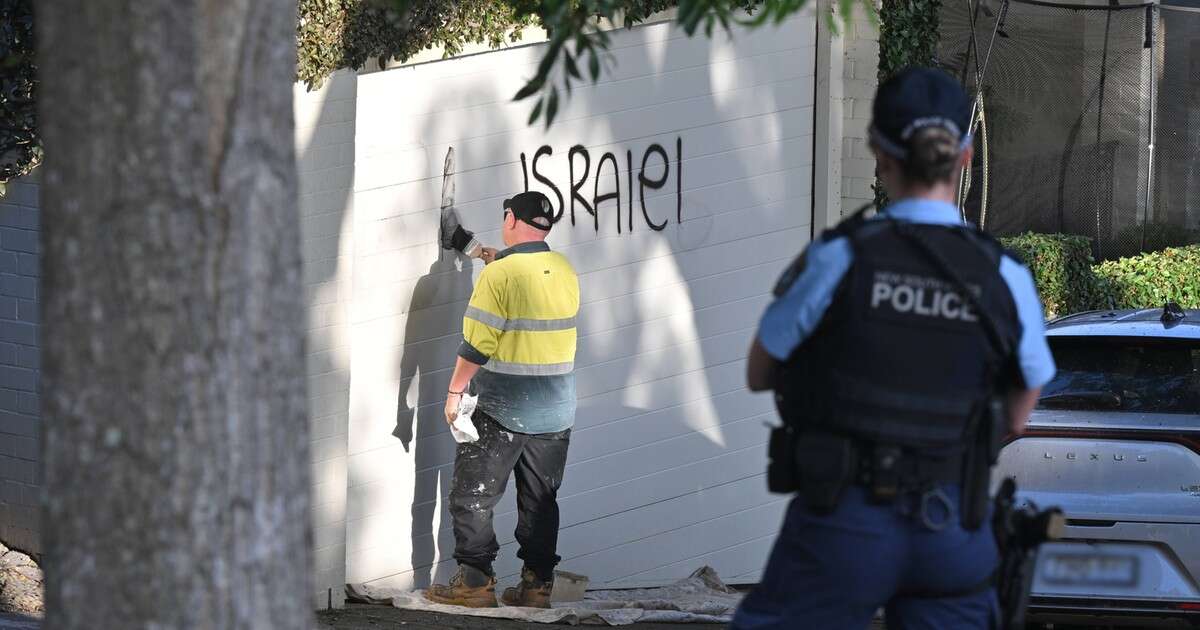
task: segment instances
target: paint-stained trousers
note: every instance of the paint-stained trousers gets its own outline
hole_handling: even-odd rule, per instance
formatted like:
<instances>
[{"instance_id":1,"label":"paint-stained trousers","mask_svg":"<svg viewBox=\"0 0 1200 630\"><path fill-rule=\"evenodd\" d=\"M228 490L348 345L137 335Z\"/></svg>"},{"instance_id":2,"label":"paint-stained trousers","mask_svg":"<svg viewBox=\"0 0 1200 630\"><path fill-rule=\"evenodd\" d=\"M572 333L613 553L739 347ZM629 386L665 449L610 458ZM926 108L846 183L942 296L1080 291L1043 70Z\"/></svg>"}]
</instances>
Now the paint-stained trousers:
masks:
<instances>
[{"instance_id":1,"label":"paint-stained trousers","mask_svg":"<svg viewBox=\"0 0 1200 630\"><path fill-rule=\"evenodd\" d=\"M499 548L493 528L493 510L502 497L510 472L515 473L518 519L515 536L520 548L517 555L543 579L550 579L560 558L556 553L559 524L557 493L563 478L571 430L542 434L526 434L509 431L485 413L476 410L473 419L481 437L475 442L458 444L449 507L452 518L456 544L454 556L459 563L470 565L490 573Z\"/></svg>"}]
</instances>

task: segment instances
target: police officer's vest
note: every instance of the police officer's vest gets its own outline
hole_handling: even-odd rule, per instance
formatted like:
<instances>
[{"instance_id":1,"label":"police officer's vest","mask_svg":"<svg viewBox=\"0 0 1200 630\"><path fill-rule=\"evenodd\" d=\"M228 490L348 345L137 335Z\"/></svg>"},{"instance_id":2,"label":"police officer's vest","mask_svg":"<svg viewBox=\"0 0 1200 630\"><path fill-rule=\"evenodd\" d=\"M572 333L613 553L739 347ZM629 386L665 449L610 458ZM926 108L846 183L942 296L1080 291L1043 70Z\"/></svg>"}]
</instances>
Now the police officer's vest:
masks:
<instances>
[{"instance_id":1,"label":"police officer's vest","mask_svg":"<svg viewBox=\"0 0 1200 630\"><path fill-rule=\"evenodd\" d=\"M1005 372L1016 368L1000 356L982 326L975 308L962 295L955 283L936 267L890 219L865 220L856 215L822 238L848 237L854 259L820 324L782 367L776 387L779 407L784 420L803 431L817 430L853 436L867 442L949 454L965 447L967 423ZM981 307L986 309L1012 349L1019 334L1019 323L1011 293L998 271L1003 250L998 243L972 227L910 224L903 228L915 232L942 256L974 291Z\"/></svg>"}]
</instances>

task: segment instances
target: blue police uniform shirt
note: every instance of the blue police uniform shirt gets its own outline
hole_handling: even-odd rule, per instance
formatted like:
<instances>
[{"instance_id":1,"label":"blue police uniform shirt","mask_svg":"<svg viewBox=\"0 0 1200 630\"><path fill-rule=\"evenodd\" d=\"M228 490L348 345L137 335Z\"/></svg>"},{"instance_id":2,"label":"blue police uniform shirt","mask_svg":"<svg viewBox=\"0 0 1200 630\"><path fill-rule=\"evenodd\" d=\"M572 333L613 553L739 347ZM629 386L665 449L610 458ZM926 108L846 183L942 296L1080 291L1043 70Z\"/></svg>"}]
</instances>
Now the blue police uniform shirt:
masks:
<instances>
[{"instance_id":1,"label":"blue police uniform shirt","mask_svg":"<svg viewBox=\"0 0 1200 630\"><path fill-rule=\"evenodd\" d=\"M814 241L805 252L804 267L792 285L768 307L761 320L758 333L758 341L773 358L783 361L815 330L831 303L836 289L852 264L853 252L848 239L842 236L830 239ZM1026 389L1042 387L1053 377L1056 368L1046 341L1043 309L1030 272L1024 265L1006 254L1001 259L999 270L1013 297L1021 329L1017 351L1019 365ZM884 211L896 220L922 224L945 225L963 225L958 208L950 203L925 199L904 199L889 205Z\"/></svg>"}]
</instances>

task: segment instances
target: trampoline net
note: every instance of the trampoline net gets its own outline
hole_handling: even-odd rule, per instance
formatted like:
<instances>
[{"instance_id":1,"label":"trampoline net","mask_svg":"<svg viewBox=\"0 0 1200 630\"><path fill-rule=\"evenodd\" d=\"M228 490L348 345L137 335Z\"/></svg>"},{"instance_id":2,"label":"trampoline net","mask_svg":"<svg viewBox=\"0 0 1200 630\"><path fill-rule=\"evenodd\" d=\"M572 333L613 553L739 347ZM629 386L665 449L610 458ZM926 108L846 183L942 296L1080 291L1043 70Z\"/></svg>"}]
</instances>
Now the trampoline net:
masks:
<instances>
[{"instance_id":1,"label":"trampoline net","mask_svg":"<svg viewBox=\"0 0 1200 630\"><path fill-rule=\"evenodd\" d=\"M1200 168L1196 167L1200 116L1196 107L1195 84L1200 47L1186 36L1200 26L1200 13L1163 7L1154 15L1142 7L1093 6L1074 8L1012 0L993 47L983 87L989 160L986 216L981 213L983 162L977 157L972 174L973 183L965 204L969 220L984 221L987 230L1004 236L1027 231L1072 233L1092 237L1096 256L1108 259L1194 241L1199 216L1188 201L1200 199ZM971 9L966 0L945 0L941 10L942 37L938 63L965 83L972 94L976 88L976 63L984 63L971 48ZM976 39L980 53L985 54L1003 3L999 0L980 0L975 9ZM1157 148L1152 170L1150 162L1152 66L1158 77L1154 122ZM1154 38L1147 40L1147 20L1156 15L1159 22ZM976 133L977 154L982 148L982 134Z\"/></svg>"},{"instance_id":2,"label":"trampoline net","mask_svg":"<svg viewBox=\"0 0 1200 630\"><path fill-rule=\"evenodd\" d=\"M1158 85L1156 100L1153 204L1145 225L1147 250L1200 242L1200 95L1196 88L1200 82L1200 3L1194 1L1188 6L1160 6L1159 34L1162 41L1156 66Z\"/></svg>"}]
</instances>

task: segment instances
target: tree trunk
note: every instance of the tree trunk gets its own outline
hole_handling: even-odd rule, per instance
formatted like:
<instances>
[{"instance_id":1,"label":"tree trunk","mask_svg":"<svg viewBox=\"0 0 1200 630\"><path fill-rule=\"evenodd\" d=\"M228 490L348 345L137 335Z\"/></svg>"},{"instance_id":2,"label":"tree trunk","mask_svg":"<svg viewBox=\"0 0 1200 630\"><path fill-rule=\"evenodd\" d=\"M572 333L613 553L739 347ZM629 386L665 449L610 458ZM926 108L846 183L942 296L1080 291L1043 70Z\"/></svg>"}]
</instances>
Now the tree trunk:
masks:
<instances>
[{"instance_id":1,"label":"tree trunk","mask_svg":"<svg viewBox=\"0 0 1200 630\"><path fill-rule=\"evenodd\" d=\"M311 545L303 311L291 88L295 72L295 0L57 0L37 5L45 153L43 199L43 396L45 483L46 628L309 628Z\"/></svg>"}]
</instances>

